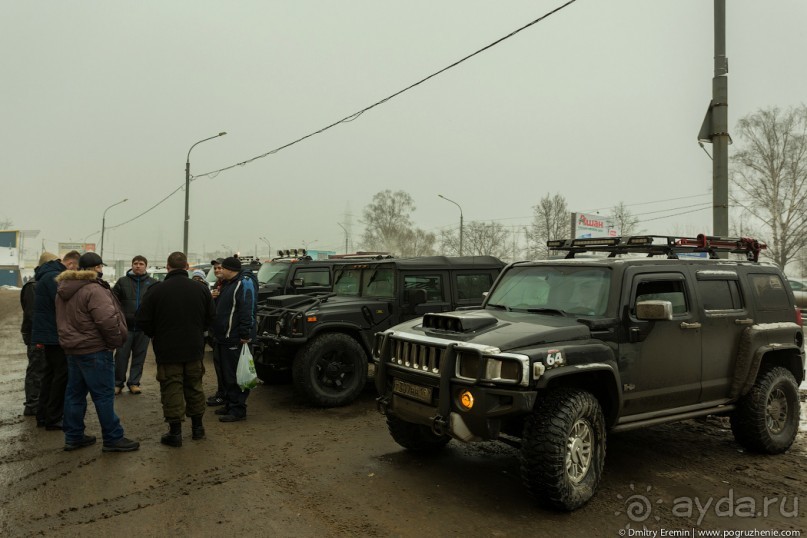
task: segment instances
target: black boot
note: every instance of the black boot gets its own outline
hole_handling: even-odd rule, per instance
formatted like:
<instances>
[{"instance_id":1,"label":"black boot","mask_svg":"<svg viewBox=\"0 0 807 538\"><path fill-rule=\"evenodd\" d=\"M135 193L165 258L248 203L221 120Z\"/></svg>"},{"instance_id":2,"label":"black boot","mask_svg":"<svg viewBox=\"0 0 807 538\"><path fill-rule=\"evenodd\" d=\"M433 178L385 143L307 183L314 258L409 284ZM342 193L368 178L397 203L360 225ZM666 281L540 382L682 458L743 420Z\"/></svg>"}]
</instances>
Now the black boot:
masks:
<instances>
[{"instance_id":1,"label":"black boot","mask_svg":"<svg viewBox=\"0 0 807 538\"><path fill-rule=\"evenodd\" d=\"M181 422L177 421L178 422L169 422L169 432L162 435L161 439L161 443L169 446L178 447L182 447L182 441Z\"/></svg>"},{"instance_id":2,"label":"black boot","mask_svg":"<svg viewBox=\"0 0 807 538\"><path fill-rule=\"evenodd\" d=\"M192 423L192 439L196 440L205 439L205 431L204 427L202 423L202 415L191 417Z\"/></svg>"}]
</instances>

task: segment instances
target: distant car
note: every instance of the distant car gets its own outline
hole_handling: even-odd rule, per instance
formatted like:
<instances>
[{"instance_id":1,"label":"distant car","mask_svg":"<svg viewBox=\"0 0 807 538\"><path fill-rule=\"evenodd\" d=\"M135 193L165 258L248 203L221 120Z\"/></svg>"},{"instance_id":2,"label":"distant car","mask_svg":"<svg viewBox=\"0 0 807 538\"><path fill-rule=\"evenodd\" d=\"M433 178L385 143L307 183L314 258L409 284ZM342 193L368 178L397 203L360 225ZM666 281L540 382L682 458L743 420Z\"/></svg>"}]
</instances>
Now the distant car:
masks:
<instances>
[{"instance_id":1,"label":"distant car","mask_svg":"<svg viewBox=\"0 0 807 538\"><path fill-rule=\"evenodd\" d=\"M164 281L168 273L167 268L163 267L159 267L157 268L151 268L147 270L147 274L153 278L158 281ZM188 269L188 275L192 277L193 269Z\"/></svg>"},{"instance_id":2,"label":"distant car","mask_svg":"<svg viewBox=\"0 0 807 538\"><path fill-rule=\"evenodd\" d=\"M796 305L804 312L807 311L807 280L792 278L788 278L788 282L793 292L796 301Z\"/></svg>"}]
</instances>

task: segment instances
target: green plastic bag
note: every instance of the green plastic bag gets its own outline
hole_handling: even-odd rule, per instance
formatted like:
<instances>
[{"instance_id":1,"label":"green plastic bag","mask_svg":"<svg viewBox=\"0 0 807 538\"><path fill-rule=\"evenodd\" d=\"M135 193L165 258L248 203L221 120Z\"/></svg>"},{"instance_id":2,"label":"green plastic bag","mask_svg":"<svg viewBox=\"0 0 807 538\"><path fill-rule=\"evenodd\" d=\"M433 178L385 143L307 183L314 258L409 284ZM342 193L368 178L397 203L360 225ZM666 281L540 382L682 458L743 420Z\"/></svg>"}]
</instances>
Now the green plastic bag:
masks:
<instances>
[{"instance_id":1,"label":"green plastic bag","mask_svg":"<svg viewBox=\"0 0 807 538\"><path fill-rule=\"evenodd\" d=\"M237 382L242 391L252 389L256 387L258 383L258 379L252 355L248 344L243 344L241 350L236 373Z\"/></svg>"}]
</instances>

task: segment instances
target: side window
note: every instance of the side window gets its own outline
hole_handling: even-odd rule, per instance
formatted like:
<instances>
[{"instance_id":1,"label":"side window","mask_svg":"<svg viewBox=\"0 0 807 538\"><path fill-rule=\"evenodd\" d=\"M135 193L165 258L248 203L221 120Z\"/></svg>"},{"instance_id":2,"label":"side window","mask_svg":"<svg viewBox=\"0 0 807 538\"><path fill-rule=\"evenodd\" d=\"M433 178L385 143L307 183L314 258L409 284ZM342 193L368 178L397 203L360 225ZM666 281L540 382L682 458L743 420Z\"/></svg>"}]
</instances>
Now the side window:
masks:
<instances>
[{"instance_id":1,"label":"side window","mask_svg":"<svg viewBox=\"0 0 807 538\"><path fill-rule=\"evenodd\" d=\"M697 284L701 300L704 310L712 311L715 310L735 310L743 308L741 297L736 280L699 280Z\"/></svg>"},{"instance_id":2,"label":"side window","mask_svg":"<svg viewBox=\"0 0 807 538\"><path fill-rule=\"evenodd\" d=\"M477 300L482 301L484 293L490 290L493 282L492 274L486 273L484 274L460 274L456 276L458 297L459 300Z\"/></svg>"},{"instance_id":3,"label":"side window","mask_svg":"<svg viewBox=\"0 0 807 538\"><path fill-rule=\"evenodd\" d=\"M749 279L751 283L752 292L756 302L762 310L773 310L790 308L791 307L784 283L778 274L749 274Z\"/></svg>"},{"instance_id":4,"label":"side window","mask_svg":"<svg viewBox=\"0 0 807 538\"><path fill-rule=\"evenodd\" d=\"M425 289L427 297L427 303L443 302L444 298L442 278L441 275L404 275L404 289Z\"/></svg>"},{"instance_id":5,"label":"side window","mask_svg":"<svg viewBox=\"0 0 807 538\"><path fill-rule=\"evenodd\" d=\"M688 305L686 300L685 285L684 280L655 280L640 282L637 287L635 300L633 303L635 312L635 303L643 301L656 300L670 301L672 305L673 314L682 314L688 312Z\"/></svg>"},{"instance_id":6,"label":"side window","mask_svg":"<svg viewBox=\"0 0 807 538\"><path fill-rule=\"evenodd\" d=\"M321 269L301 270L296 274L296 278L303 278L303 287L326 286L330 286L330 272L326 267Z\"/></svg>"}]
</instances>

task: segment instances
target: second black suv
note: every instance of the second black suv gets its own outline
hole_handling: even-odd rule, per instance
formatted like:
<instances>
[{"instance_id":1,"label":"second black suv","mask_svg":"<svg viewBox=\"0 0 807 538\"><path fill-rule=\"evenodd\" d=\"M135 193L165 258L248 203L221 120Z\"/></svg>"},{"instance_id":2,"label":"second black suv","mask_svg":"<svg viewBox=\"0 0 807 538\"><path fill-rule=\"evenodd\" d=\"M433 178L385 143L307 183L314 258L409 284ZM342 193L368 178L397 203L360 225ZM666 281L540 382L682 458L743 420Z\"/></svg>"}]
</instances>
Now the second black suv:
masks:
<instances>
[{"instance_id":1,"label":"second black suv","mask_svg":"<svg viewBox=\"0 0 807 538\"><path fill-rule=\"evenodd\" d=\"M755 263L762 245L750 239L643 237L566 240L549 243L551 248L567 252L570 259L512 263L500 275L479 311L428 314L378 334L374 350L379 405L394 440L414 453L440 449L453 438L465 441L501 440L520 445L522 480L543 504L570 511L590 500L602 478L607 434L707 415L728 415L736 441L750 451L775 455L790 448L798 431L800 410L798 386L805 378L802 319L784 275L776 266ZM715 259L719 251L750 254L750 262ZM576 254L591 250L603 254L598 258L573 259ZM684 258L697 252L713 259Z\"/></svg>"},{"instance_id":2,"label":"second black suv","mask_svg":"<svg viewBox=\"0 0 807 538\"><path fill-rule=\"evenodd\" d=\"M271 380L282 372L291 370L295 386L310 403L321 406L337 406L351 403L365 386L374 334L402 321L431 312L444 312L463 307L478 307L504 264L495 257L452 257L437 256L430 257L347 263L335 268L333 293L318 296L292 295L269 297L258 311L258 341L253 350L258 375L265 380Z\"/></svg>"}]
</instances>

